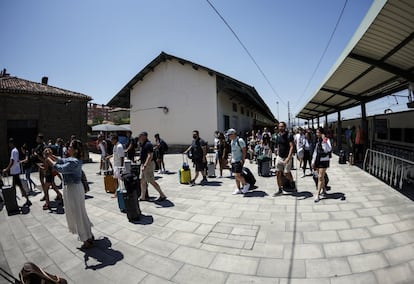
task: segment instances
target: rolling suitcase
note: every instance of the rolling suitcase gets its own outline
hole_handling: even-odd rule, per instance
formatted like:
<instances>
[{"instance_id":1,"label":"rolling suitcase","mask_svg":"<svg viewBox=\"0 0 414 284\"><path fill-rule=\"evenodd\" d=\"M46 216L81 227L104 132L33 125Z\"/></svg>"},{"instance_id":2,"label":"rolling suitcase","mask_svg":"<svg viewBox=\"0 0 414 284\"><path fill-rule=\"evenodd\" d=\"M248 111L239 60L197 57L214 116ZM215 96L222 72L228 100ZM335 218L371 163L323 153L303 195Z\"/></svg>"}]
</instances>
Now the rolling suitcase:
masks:
<instances>
[{"instance_id":1,"label":"rolling suitcase","mask_svg":"<svg viewBox=\"0 0 414 284\"><path fill-rule=\"evenodd\" d=\"M325 190L329 191L330 190L330 186L328 186L329 180L328 174L325 171L324 181L325 179ZM315 181L316 189L318 186L318 175L317 171L314 171L312 175L313 177L314 183Z\"/></svg>"},{"instance_id":2,"label":"rolling suitcase","mask_svg":"<svg viewBox=\"0 0 414 284\"><path fill-rule=\"evenodd\" d=\"M116 190L118 186L117 179L113 178L113 176L111 175L106 175L105 173L104 177L104 181L105 191L108 193L115 193Z\"/></svg>"},{"instance_id":3,"label":"rolling suitcase","mask_svg":"<svg viewBox=\"0 0 414 284\"><path fill-rule=\"evenodd\" d=\"M23 173L19 175L19 176L23 189L26 193L28 195L30 191L29 186L29 184L25 176L22 165L21 167L21 173Z\"/></svg>"},{"instance_id":4,"label":"rolling suitcase","mask_svg":"<svg viewBox=\"0 0 414 284\"><path fill-rule=\"evenodd\" d=\"M118 206L121 212L125 213L125 201L124 203L125 197L123 196L127 194L126 190L120 187L118 187L116 191L116 195L118 203Z\"/></svg>"},{"instance_id":5,"label":"rolling suitcase","mask_svg":"<svg viewBox=\"0 0 414 284\"><path fill-rule=\"evenodd\" d=\"M296 185L295 181L290 182L283 173L282 177L282 181L283 189L286 190L286 189L293 190L295 191L296 189Z\"/></svg>"},{"instance_id":6,"label":"rolling suitcase","mask_svg":"<svg viewBox=\"0 0 414 284\"><path fill-rule=\"evenodd\" d=\"M141 213L141 211L139 207L138 194L141 194L140 185L140 181L138 177L132 174L127 174L123 176L123 177L125 188L127 193L123 195L124 198L125 210L127 217L130 222L139 220Z\"/></svg>"},{"instance_id":7,"label":"rolling suitcase","mask_svg":"<svg viewBox=\"0 0 414 284\"><path fill-rule=\"evenodd\" d=\"M250 184L250 189L253 189L253 187L256 182L256 180L253 174L248 167L243 167L242 170L242 175L245 179L246 182Z\"/></svg>"},{"instance_id":8,"label":"rolling suitcase","mask_svg":"<svg viewBox=\"0 0 414 284\"><path fill-rule=\"evenodd\" d=\"M214 156L209 156L209 160L207 166L207 175L209 178L213 178L216 177L215 173L215 169Z\"/></svg>"},{"instance_id":9,"label":"rolling suitcase","mask_svg":"<svg viewBox=\"0 0 414 284\"><path fill-rule=\"evenodd\" d=\"M346 157L345 152L344 150L340 150L339 155L339 161L338 159L339 164L346 164Z\"/></svg>"},{"instance_id":10,"label":"rolling suitcase","mask_svg":"<svg viewBox=\"0 0 414 284\"><path fill-rule=\"evenodd\" d=\"M6 210L9 216L12 215L18 214L20 213L20 209L17 203L16 194L16 190L14 186L10 184L9 177L6 177L6 178L8 185L3 185L1 189L2 191L3 199L4 205L5 203Z\"/></svg>"},{"instance_id":11,"label":"rolling suitcase","mask_svg":"<svg viewBox=\"0 0 414 284\"><path fill-rule=\"evenodd\" d=\"M189 167L187 158L184 158L184 154L183 157L183 162L182 166L179 170L179 180L181 184L189 184L191 180L191 171Z\"/></svg>"},{"instance_id":12,"label":"rolling suitcase","mask_svg":"<svg viewBox=\"0 0 414 284\"><path fill-rule=\"evenodd\" d=\"M269 158L262 160L261 165L261 176L266 177L272 176L271 175L271 159Z\"/></svg>"}]
</instances>

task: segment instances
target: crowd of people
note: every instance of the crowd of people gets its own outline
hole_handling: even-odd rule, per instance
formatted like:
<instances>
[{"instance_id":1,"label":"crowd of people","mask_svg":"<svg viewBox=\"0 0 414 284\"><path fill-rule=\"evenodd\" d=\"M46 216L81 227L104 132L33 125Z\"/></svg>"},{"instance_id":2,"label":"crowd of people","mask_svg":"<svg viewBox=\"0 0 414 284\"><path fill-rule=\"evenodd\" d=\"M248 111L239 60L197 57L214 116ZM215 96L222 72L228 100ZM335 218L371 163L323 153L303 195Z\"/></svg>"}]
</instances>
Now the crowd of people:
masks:
<instances>
[{"instance_id":1,"label":"crowd of people","mask_svg":"<svg viewBox=\"0 0 414 284\"><path fill-rule=\"evenodd\" d=\"M251 186L242 173L247 159L253 162L264 156L269 158L276 173L276 189L273 195L275 197L286 192L287 187L294 190L296 186L291 171L296 157L298 166L303 170L303 177L314 175L318 177L317 190L315 197L317 203L325 193L324 176L329 165L332 148L330 139L326 136L323 127L315 130L298 128L293 131L288 131L284 122L280 122L271 133L266 127L262 130L252 131L245 137L241 137L234 128L224 132L215 131L213 149L215 160L215 166L219 166L219 178L223 177L223 170L229 170L230 176L234 176L236 186L233 194L244 194L248 192ZM40 187L43 193L41 200L45 202L42 206L44 210L51 209L49 192L52 188L56 194L55 201L65 203L65 210L69 231L79 235L79 239L83 242L82 248L88 248L93 245L94 237L91 230L92 224L89 219L86 211L84 197L86 190L82 181L84 174L82 170L82 142L72 136L66 143L59 137L54 144L50 139L46 144L43 134L38 134L36 138L36 147L31 151L25 143L19 151L15 145L13 138L9 138L10 162L3 170L4 174L8 173L12 177L13 185L19 187L22 195L26 200L24 206L32 206L29 195L37 186L31 177L32 170L38 170L39 174ZM158 133L154 135L154 144L149 140L148 133L143 131L135 139L129 131L125 144L120 143L118 134L111 134L109 144L102 134L98 135L97 146L101 159L98 173L111 169L114 178L119 179L127 158L133 162L140 159L140 168L141 192L140 201L148 201L146 193L149 184L153 186L159 194L157 201L165 201L167 197L153 176L157 168L159 174L167 173L164 160L164 156L168 150L168 146ZM188 155L193 162L195 169L194 178L190 180L190 185L195 187L197 179L201 176L200 185L207 185L207 155L209 151L208 144L200 135L199 130L193 130L191 145L182 153ZM28 192L23 188L20 173L24 173L29 188ZM136 156L138 148L140 157ZM55 184L57 180L61 185Z\"/></svg>"},{"instance_id":2,"label":"crowd of people","mask_svg":"<svg viewBox=\"0 0 414 284\"><path fill-rule=\"evenodd\" d=\"M259 166L259 176L261 160L266 158L270 161L276 173L276 181L277 187L273 197L286 193L286 189L295 190L297 186L291 173L296 159L299 167L302 171L302 178L309 176L317 176L318 181L315 202L319 201L321 197L326 194L325 176L326 170L329 166L332 149L331 138L326 135L324 128L312 129L295 128L289 132L285 122L280 122L274 129L273 134L265 127L261 130L253 130L244 137L238 135L236 129L229 129L226 133L215 131L214 136L214 144L215 166L219 165L219 178L223 177L223 170L229 169L231 177L234 173L236 187L232 194L242 194L247 193L251 185L246 181L242 173L245 162L248 158L251 162L257 162ZM207 185L207 160L208 146L206 141L200 137L199 131L194 130L192 144L184 151L192 160L195 167L195 176L189 183L194 186L198 177L203 176L199 185Z\"/></svg>"},{"instance_id":3,"label":"crowd of people","mask_svg":"<svg viewBox=\"0 0 414 284\"><path fill-rule=\"evenodd\" d=\"M51 209L49 191L50 187L54 190L56 194L55 200L63 206L64 200L66 218L70 232L78 234L79 238L83 243L81 248L85 249L89 248L93 245L94 237L91 230L92 225L87 214L85 204L85 190L82 180L82 159L83 151L82 142L78 140L73 134L68 142L64 144L63 139L58 138L54 144L50 140L46 144L43 134L39 133L36 138L36 147L30 151L25 143L19 151L16 146L13 138L9 138L8 144L10 149L10 157L9 164L3 170L3 175L10 175L12 178L12 185L14 188L19 187L22 195L26 200L23 206L31 206L32 202L29 199L29 195L32 194L37 186L31 178L31 172L37 170L39 174L40 188L43 192L43 196L40 200L45 202L42 207L45 210ZM23 184L20 175L21 173L25 174L27 185L27 192ZM61 180L60 186L56 186L55 179ZM63 189L61 193L60 188Z\"/></svg>"}]
</instances>

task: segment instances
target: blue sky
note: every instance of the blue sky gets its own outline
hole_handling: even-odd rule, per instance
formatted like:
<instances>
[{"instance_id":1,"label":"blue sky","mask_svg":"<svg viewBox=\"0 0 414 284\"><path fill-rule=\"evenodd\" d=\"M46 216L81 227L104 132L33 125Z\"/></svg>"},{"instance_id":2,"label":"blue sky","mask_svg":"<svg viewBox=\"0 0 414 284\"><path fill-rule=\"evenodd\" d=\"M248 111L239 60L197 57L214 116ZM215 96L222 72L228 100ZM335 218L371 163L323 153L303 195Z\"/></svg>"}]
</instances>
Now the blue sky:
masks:
<instances>
[{"instance_id":1,"label":"blue sky","mask_svg":"<svg viewBox=\"0 0 414 284\"><path fill-rule=\"evenodd\" d=\"M340 23L323 60L309 84L313 72L329 40L344 4L344 0L210 0L236 33L252 55L274 88L275 93L235 37L205 0L130 0L108 1L80 0L67 1L45 0L0 1L0 17L2 24L0 62L0 68L6 68L12 76L40 82L42 76L49 76L49 84L91 96L96 103L105 104L136 74L162 51L194 62L225 74L255 87L274 114L282 120L288 120L287 104L289 100L292 114L297 113L314 94L360 24L374 0L348 0ZM368 106L368 115L374 109L382 110L395 104L395 98L386 98L380 102L375 102L372 107ZM358 115L360 111L356 109L342 115L347 118Z\"/></svg>"}]
</instances>

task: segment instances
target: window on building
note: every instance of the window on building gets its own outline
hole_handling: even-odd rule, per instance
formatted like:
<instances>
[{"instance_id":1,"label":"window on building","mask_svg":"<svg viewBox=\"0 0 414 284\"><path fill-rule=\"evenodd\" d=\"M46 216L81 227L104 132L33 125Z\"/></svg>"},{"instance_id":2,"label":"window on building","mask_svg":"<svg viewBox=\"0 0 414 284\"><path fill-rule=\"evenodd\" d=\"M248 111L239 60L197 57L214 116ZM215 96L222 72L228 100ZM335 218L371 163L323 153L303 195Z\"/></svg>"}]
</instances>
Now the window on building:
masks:
<instances>
[{"instance_id":1,"label":"window on building","mask_svg":"<svg viewBox=\"0 0 414 284\"><path fill-rule=\"evenodd\" d=\"M224 129L229 129L230 127L230 117L228 115L224 115Z\"/></svg>"},{"instance_id":2,"label":"window on building","mask_svg":"<svg viewBox=\"0 0 414 284\"><path fill-rule=\"evenodd\" d=\"M414 143L414 128L407 128L406 127L405 132L404 142L410 143Z\"/></svg>"},{"instance_id":3,"label":"window on building","mask_svg":"<svg viewBox=\"0 0 414 284\"><path fill-rule=\"evenodd\" d=\"M244 115L244 107L241 107L240 110L241 114Z\"/></svg>"},{"instance_id":4,"label":"window on building","mask_svg":"<svg viewBox=\"0 0 414 284\"><path fill-rule=\"evenodd\" d=\"M403 129L401 128L391 128L390 131L390 140L395 141L402 141L402 135Z\"/></svg>"},{"instance_id":5,"label":"window on building","mask_svg":"<svg viewBox=\"0 0 414 284\"><path fill-rule=\"evenodd\" d=\"M235 103L233 103L232 106L234 112L237 112L237 104Z\"/></svg>"},{"instance_id":6,"label":"window on building","mask_svg":"<svg viewBox=\"0 0 414 284\"><path fill-rule=\"evenodd\" d=\"M246 110L246 114L249 118L250 114L249 110Z\"/></svg>"}]
</instances>

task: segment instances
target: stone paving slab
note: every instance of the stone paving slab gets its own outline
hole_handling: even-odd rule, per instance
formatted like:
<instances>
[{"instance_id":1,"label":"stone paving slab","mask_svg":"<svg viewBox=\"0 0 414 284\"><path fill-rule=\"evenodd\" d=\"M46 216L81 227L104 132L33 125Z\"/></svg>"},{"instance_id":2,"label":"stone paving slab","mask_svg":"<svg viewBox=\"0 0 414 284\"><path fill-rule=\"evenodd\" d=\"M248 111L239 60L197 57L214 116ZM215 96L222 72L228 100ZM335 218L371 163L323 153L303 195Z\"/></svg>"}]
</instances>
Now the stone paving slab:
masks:
<instances>
[{"instance_id":1,"label":"stone paving slab","mask_svg":"<svg viewBox=\"0 0 414 284\"><path fill-rule=\"evenodd\" d=\"M48 271L64 277L71 283L276 283L320 283L324 284L359 283L414 283L414 203L374 177L353 166L339 164L335 155L328 170L331 189L327 198L317 203L312 202L315 186L311 176L301 178L301 172L293 171L299 193L271 197L276 189L275 177L258 177L256 163L246 163L257 178L257 188L245 195L233 195L235 181L229 177L208 179L210 184L191 186L178 183L177 172L182 162L181 155L165 155L165 163L171 174L156 174L157 181L169 198L168 202L140 202L143 220L135 224L128 222L125 215L119 211L116 200L104 191L103 177L95 174L98 169L98 155L91 154L94 163L84 164L91 190L87 195L86 205L89 216L94 225L93 231L97 240L93 249L82 252L77 236L68 233L65 216L61 211L42 211L41 192L32 197L33 206L21 215L8 216L0 203L0 221L0 267L16 276L25 261L34 261ZM149 185L150 196L157 197L156 191ZM37 173L33 173L33 179L38 183ZM0 284L7 283L0 276ZM55 193L50 191L51 198L55 198ZM21 198L17 201L21 204L25 201Z\"/></svg>"}]
</instances>

